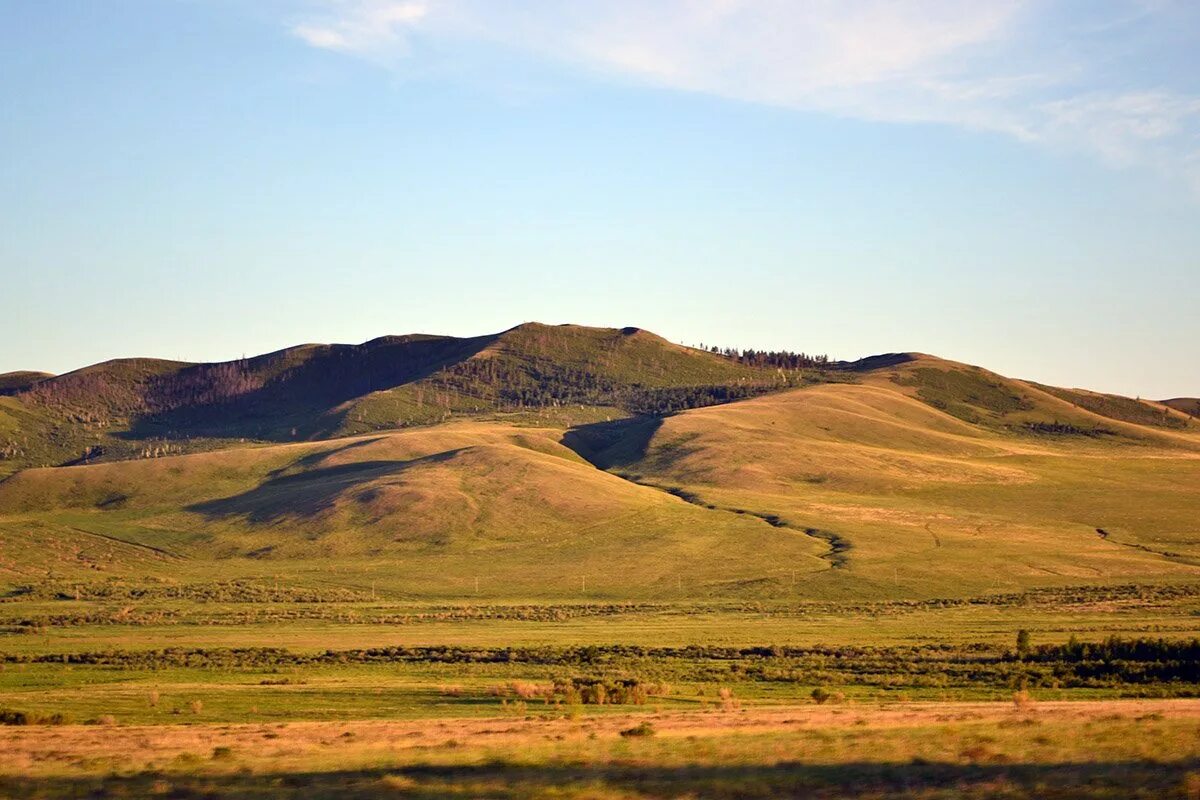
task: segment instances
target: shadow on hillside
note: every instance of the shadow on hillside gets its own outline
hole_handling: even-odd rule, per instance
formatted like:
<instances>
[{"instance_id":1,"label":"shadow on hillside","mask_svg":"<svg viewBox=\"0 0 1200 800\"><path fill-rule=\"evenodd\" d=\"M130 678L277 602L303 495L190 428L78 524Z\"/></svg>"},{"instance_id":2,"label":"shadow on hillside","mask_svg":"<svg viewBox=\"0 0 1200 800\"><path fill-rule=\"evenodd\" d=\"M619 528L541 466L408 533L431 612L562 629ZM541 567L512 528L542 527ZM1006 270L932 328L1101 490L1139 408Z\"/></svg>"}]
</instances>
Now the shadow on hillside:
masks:
<instances>
[{"instance_id":1,"label":"shadow on hillside","mask_svg":"<svg viewBox=\"0 0 1200 800\"><path fill-rule=\"evenodd\" d=\"M600 469L624 466L643 460L650 442L663 423L663 417L646 415L577 426L566 431L560 442Z\"/></svg>"},{"instance_id":2,"label":"shadow on hillside","mask_svg":"<svg viewBox=\"0 0 1200 800\"><path fill-rule=\"evenodd\" d=\"M241 494L191 505L186 510L214 519L241 517L253 524L269 524L285 519L312 517L332 507L338 498L358 487L372 481L401 474L415 467L448 461L460 453L463 447L411 460L366 461L308 470L293 474L275 473L260 485ZM323 458L333 454L327 452L318 454Z\"/></svg>"},{"instance_id":3,"label":"shadow on hillside","mask_svg":"<svg viewBox=\"0 0 1200 800\"><path fill-rule=\"evenodd\" d=\"M88 778L0 778L0 796L51 798L70 797L285 798L463 798L486 797L507 800L537 796L569 798L626 797L669 798L685 796L719 798L821 797L826 798L1038 798L1051 796L1060 799L1186 796L1198 764L1197 760L1168 763L1154 761L1024 764L879 763L864 762L829 765L786 762L768 766L737 765L660 767L632 764L531 766L500 761L474 766L415 766L406 768L319 772L272 773L226 772L201 776L156 772Z\"/></svg>"},{"instance_id":4,"label":"shadow on hillside","mask_svg":"<svg viewBox=\"0 0 1200 800\"><path fill-rule=\"evenodd\" d=\"M310 470L331 458L337 455L372 445L382 441L383 437L376 437L353 441L327 450L323 450L305 455L286 465L267 474L273 479L296 473L297 470Z\"/></svg>"},{"instance_id":5,"label":"shadow on hillside","mask_svg":"<svg viewBox=\"0 0 1200 800\"><path fill-rule=\"evenodd\" d=\"M152 383L146 391L148 407L160 410L135 418L129 430L114 435L131 441L152 438L178 439L191 436L246 437L275 441L327 437L337 430L348 411L337 407L353 398L419 381L474 356L496 341L496 334L465 339L445 337L387 337L359 345L326 345L306 354L301 347L237 362L194 365Z\"/></svg>"},{"instance_id":6,"label":"shadow on hillside","mask_svg":"<svg viewBox=\"0 0 1200 800\"><path fill-rule=\"evenodd\" d=\"M916 360L911 353L888 353L865 357L852 362L839 362L838 368L848 371L859 372L866 372L889 367L896 366Z\"/></svg>"}]
</instances>

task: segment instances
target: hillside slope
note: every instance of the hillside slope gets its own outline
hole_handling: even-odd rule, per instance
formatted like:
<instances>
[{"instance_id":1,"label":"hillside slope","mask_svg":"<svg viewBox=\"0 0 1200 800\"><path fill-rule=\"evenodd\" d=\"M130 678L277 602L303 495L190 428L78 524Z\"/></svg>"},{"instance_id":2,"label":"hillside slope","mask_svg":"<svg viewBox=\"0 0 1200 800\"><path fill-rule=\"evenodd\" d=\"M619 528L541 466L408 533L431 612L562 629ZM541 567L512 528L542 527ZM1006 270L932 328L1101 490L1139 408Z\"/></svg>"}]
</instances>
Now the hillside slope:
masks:
<instances>
[{"instance_id":1,"label":"hillside slope","mask_svg":"<svg viewBox=\"0 0 1200 800\"><path fill-rule=\"evenodd\" d=\"M197 579L288 575L297 580L328 580L332 571L343 573L350 587L370 582L395 595L424 597L474 594L509 597L676 597L685 589L691 597L753 595L759 583L827 569L821 541L733 513L714 514L666 494L601 472L558 443L561 431L477 423L456 423L433 428L312 444L284 445L141 461L25 471L0 484L0 574L10 585L58 580L97 581L109 576L190 575ZM59 542L55 550L39 550L49 539Z\"/></svg>"},{"instance_id":2,"label":"hillside slope","mask_svg":"<svg viewBox=\"0 0 1200 800\"><path fill-rule=\"evenodd\" d=\"M274 442L326 438L369 431L443 422L453 416L521 412L531 408L557 408L568 405L658 413L731 400L799 382L799 374L751 367L714 354L675 345L643 330L549 326L529 322L499 334L468 338L418 335L385 337L359 345L304 345L235 362L195 364L148 359L121 359L44 379L12 378L0 401L0 474L27 467L123 459L235 446L248 440Z\"/></svg>"},{"instance_id":3,"label":"hillside slope","mask_svg":"<svg viewBox=\"0 0 1200 800\"><path fill-rule=\"evenodd\" d=\"M1200 398L1195 398L1187 397L1185 398L1174 398L1161 401L1162 405L1169 407L1194 417L1200 418Z\"/></svg>"},{"instance_id":4,"label":"hillside slope","mask_svg":"<svg viewBox=\"0 0 1200 800\"><path fill-rule=\"evenodd\" d=\"M833 384L795 390L724 406L688 411L606 441L597 436L580 450L597 464L640 483L666 488L702 506L751 511L794 529L819 531L838 551L838 569L814 578L826 589L855 595L1010 591L1037 584L1200 579L1200 427L1170 423L1151 427L1097 414L1034 386L928 356L867 371L859 385ZM1147 405L1151 420L1158 422L1162 413Z\"/></svg>"},{"instance_id":5,"label":"hillside slope","mask_svg":"<svg viewBox=\"0 0 1200 800\"><path fill-rule=\"evenodd\" d=\"M30 371L16 371L0 374L0 395L4 394L13 393L27 389L37 382L54 376L49 373Z\"/></svg>"},{"instance_id":6,"label":"hillside slope","mask_svg":"<svg viewBox=\"0 0 1200 800\"><path fill-rule=\"evenodd\" d=\"M1161 403L1075 389L1066 389L1007 378L978 367L922 354L905 354L880 360L865 359L855 367L865 383L897 388L929 405L961 420L987 428L1063 437L1122 438L1176 441L1169 433L1198 430L1186 414Z\"/></svg>"}]
</instances>

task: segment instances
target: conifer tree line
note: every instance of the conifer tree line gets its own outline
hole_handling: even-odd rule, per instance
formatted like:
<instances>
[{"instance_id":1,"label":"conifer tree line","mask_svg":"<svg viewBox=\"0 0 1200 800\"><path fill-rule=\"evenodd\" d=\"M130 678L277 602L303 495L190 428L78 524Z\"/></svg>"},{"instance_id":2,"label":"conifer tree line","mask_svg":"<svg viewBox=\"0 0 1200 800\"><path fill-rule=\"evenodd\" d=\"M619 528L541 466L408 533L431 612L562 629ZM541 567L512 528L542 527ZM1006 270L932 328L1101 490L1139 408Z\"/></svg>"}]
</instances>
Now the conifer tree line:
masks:
<instances>
[{"instance_id":1,"label":"conifer tree line","mask_svg":"<svg viewBox=\"0 0 1200 800\"><path fill-rule=\"evenodd\" d=\"M541 408L568 405L612 406L643 414L661 414L744 399L795 384L795 378L768 375L759 380L743 380L734 383L675 386L650 386L619 381L590 368L565 366L548 359L514 362L492 359L465 361L439 371L427 381L435 387L503 409Z\"/></svg>"},{"instance_id":2,"label":"conifer tree line","mask_svg":"<svg viewBox=\"0 0 1200 800\"><path fill-rule=\"evenodd\" d=\"M708 351L750 367L787 369L794 370L803 368L818 369L827 368L833 363L827 354L811 355L803 352L781 351L769 351L749 349L742 350L712 346Z\"/></svg>"}]
</instances>

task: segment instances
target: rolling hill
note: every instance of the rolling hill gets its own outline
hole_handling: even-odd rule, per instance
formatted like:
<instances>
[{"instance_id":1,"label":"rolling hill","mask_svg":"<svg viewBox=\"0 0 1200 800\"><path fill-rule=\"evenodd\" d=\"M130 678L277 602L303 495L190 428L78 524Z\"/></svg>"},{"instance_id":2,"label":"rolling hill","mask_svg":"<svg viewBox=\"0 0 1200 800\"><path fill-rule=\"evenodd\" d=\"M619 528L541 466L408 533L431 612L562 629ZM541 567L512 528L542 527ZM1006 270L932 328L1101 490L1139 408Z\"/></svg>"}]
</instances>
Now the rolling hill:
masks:
<instances>
[{"instance_id":1,"label":"rolling hill","mask_svg":"<svg viewBox=\"0 0 1200 800\"><path fill-rule=\"evenodd\" d=\"M839 550L838 572L819 577L853 593L1017 591L1032 584L1200 577L1200 426L1169 423L1151 428L1095 413L1030 384L1004 379L981 370L922 356L898 366L865 373L861 383L816 386L672 416L649 428L632 431L587 453L595 463L641 484L661 487L705 507L746 510L787 528L817 532ZM1160 411L1148 405L1148 415L1157 422Z\"/></svg>"},{"instance_id":2,"label":"rolling hill","mask_svg":"<svg viewBox=\"0 0 1200 800\"><path fill-rule=\"evenodd\" d=\"M1173 399L1162 400L1162 404L1169 407L1187 414L1193 417L1200 418L1200 398L1173 398Z\"/></svg>"},{"instance_id":3,"label":"rolling hill","mask_svg":"<svg viewBox=\"0 0 1200 800\"><path fill-rule=\"evenodd\" d=\"M13 393L27 389L37 382L54 376L48 373L29 371L17 371L0 374L0 394Z\"/></svg>"},{"instance_id":4,"label":"rolling hill","mask_svg":"<svg viewBox=\"0 0 1200 800\"><path fill-rule=\"evenodd\" d=\"M315 439L440 422L455 417L579 406L629 412L660 413L742 397L801 382L800 372L751 367L712 353L679 346L637 328L603 329L528 323L495 335L466 338L419 335L384 337L359 345L303 345L235 362L196 364L150 359L118 359L54 377L8 376L0 386L0 474L31 466L50 466L209 450L253 442L280 442Z\"/></svg>"},{"instance_id":5,"label":"rolling hill","mask_svg":"<svg viewBox=\"0 0 1200 800\"><path fill-rule=\"evenodd\" d=\"M801 599L975 597L1049 586L1200 581L1200 423L1175 406L1025 382L922 354L893 354L847 363L781 366L673 345L646 331L529 324L486 338L391 337L356 346L307 345L228 365L124 360L26 383L0 398L0 434L26 453L7 460L16 472L0 483L0 582L14 591L126 581L248 580L377 591L399 598ZM29 467L30 454L64 451L82 441L95 450L76 466Z\"/></svg>"},{"instance_id":6,"label":"rolling hill","mask_svg":"<svg viewBox=\"0 0 1200 800\"><path fill-rule=\"evenodd\" d=\"M711 512L596 469L560 443L561 430L465 422L423 429L308 444L282 445L70 468L28 469L0 484L0 574L10 581L93 581L130 572L163 578L188 572L196 581L218 571L223 579L284 574L325 581L331 569L347 572L349 585L362 587L365 574L381 587L404 597L472 595L478 588L488 596L574 597L584 588L602 595L677 596L684 578L692 592L717 593L760 581L763 557L803 573L826 569L821 544L802 534L782 534L744 515Z\"/></svg>"}]
</instances>

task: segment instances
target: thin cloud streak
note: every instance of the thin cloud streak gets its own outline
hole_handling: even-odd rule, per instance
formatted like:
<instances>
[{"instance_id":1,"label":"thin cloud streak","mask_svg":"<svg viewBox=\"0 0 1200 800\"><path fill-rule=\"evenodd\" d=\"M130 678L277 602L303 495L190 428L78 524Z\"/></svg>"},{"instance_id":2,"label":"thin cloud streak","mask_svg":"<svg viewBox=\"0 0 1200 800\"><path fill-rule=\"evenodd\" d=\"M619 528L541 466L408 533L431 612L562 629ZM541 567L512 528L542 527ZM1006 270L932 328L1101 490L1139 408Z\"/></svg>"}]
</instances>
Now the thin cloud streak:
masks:
<instances>
[{"instance_id":1,"label":"thin cloud streak","mask_svg":"<svg viewBox=\"0 0 1200 800\"><path fill-rule=\"evenodd\" d=\"M421 0L378 2L371 0L361 0L354 2L337 1L330 4L330 13L314 24L297 24L292 27L292 34L314 47L364 55L390 58L406 56L408 52L407 37L409 30L428 13L428 5Z\"/></svg>"},{"instance_id":2,"label":"thin cloud streak","mask_svg":"<svg viewBox=\"0 0 1200 800\"><path fill-rule=\"evenodd\" d=\"M1167 2L1098 1L1069 26L1054 22L1059 0L993 0L982 4L953 0L579 0L569 3L535 0L514 4L490 0L326 0L291 32L311 46L350 53L397 69L413 58L410 44L418 38L468 44L481 41L657 87L885 123L934 123L998 133L1066 152L1085 153L1117 168L1149 168L1184 177L1200 192L1200 99L1186 87L1107 85L1101 73L1112 71L1113 56L1096 44L1096 37L1120 37L1122 28L1138 25L1140 41L1160 13L1171 24L1195 21L1187 8ZM1156 53L1134 53L1151 60Z\"/></svg>"}]
</instances>

